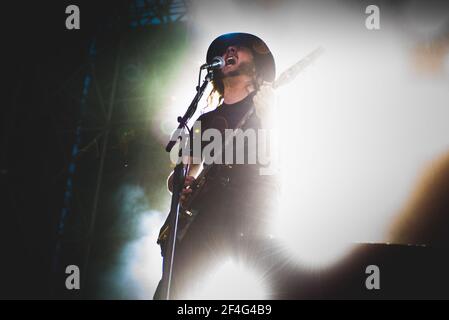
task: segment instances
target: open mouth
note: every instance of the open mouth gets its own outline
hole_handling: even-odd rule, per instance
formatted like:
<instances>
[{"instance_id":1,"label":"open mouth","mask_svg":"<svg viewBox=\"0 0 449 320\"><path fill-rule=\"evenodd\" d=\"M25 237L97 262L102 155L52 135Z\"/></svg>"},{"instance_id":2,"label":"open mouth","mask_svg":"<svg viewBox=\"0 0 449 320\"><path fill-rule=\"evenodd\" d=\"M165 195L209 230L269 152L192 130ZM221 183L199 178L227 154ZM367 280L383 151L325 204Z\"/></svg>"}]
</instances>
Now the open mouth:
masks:
<instances>
[{"instance_id":1,"label":"open mouth","mask_svg":"<svg viewBox=\"0 0 449 320\"><path fill-rule=\"evenodd\" d=\"M234 65L236 62L236 58L233 56L229 56L231 57L227 57L226 61L226 65Z\"/></svg>"}]
</instances>

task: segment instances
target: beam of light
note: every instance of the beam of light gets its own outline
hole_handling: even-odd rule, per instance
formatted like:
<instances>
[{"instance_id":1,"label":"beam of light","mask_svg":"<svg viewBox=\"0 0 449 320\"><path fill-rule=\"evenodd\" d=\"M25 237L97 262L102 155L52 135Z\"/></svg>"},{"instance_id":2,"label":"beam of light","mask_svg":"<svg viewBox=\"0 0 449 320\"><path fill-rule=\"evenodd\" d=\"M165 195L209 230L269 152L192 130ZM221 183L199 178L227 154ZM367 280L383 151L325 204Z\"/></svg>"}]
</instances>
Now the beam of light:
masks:
<instances>
[{"instance_id":1,"label":"beam of light","mask_svg":"<svg viewBox=\"0 0 449 320\"><path fill-rule=\"evenodd\" d=\"M242 263L237 262L232 259L227 259L218 264L217 268L213 270L206 270L202 281L192 291L190 287L186 299L227 300L256 300L269 299L269 289L263 276L257 272L257 270Z\"/></svg>"},{"instance_id":2,"label":"beam of light","mask_svg":"<svg viewBox=\"0 0 449 320\"><path fill-rule=\"evenodd\" d=\"M377 34L375 39L368 36L363 29L348 30L344 38L332 39L315 34L305 37L322 39L326 52L316 63L289 86L279 90L279 125L281 145L282 195L278 218L274 223L275 235L284 242L286 249L298 263L320 267L330 266L350 253L353 242L384 242L390 225L411 189L417 174L429 159L449 148L449 129L444 123L449 116L445 103L449 96L443 88L447 83L447 78L436 81L415 78L408 61L410 57L409 40L394 25L388 33ZM277 60L292 61L292 52L303 52L303 47L290 45L289 50L278 50Z\"/></svg>"}]
</instances>

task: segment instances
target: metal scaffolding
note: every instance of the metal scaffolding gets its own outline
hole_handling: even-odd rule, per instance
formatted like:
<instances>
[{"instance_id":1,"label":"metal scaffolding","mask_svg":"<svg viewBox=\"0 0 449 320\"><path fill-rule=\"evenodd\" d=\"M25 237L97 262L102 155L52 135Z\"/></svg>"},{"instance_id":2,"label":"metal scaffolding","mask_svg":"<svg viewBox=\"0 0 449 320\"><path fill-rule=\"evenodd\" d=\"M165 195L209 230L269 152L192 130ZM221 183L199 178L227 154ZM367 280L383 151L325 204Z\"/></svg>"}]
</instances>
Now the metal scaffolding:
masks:
<instances>
[{"instance_id":1,"label":"metal scaffolding","mask_svg":"<svg viewBox=\"0 0 449 320\"><path fill-rule=\"evenodd\" d=\"M131 27L136 27L150 25L154 25L167 24L184 20L187 13L187 4L186 0L134 0L131 4L130 9Z\"/></svg>"},{"instance_id":2,"label":"metal scaffolding","mask_svg":"<svg viewBox=\"0 0 449 320\"><path fill-rule=\"evenodd\" d=\"M117 7L117 16L107 16L99 25L87 57L88 63L82 68L85 70L80 102L80 116L74 132L75 137L69 161L66 167L66 180L63 204L60 213L56 233L56 241L53 258L53 265L54 283L59 284L63 265L67 254L71 256L73 247L77 247L75 255L80 256L83 273L83 287L85 287L86 276L90 261L98 213L101 200L100 194L104 188L105 166L107 152L113 148L110 141L111 130L114 126L112 115L115 109L119 108L118 79L121 75L120 45L104 50L106 42L112 43L119 42L123 35L139 27L151 28L160 25L168 25L184 21L187 11L186 0L157 0L153 1L145 0L123 0ZM76 188L74 178L78 173L81 159L87 155L87 151L96 149L98 164L94 177L92 207L82 211L77 215L71 214L76 211L77 201L73 194ZM103 79L104 87L99 86L99 79L96 73L100 56L109 50L116 51L114 60L114 68L109 85L107 78ZM58 286L53 284L53 295L59 296ZM109 98L104 101L103 96L109 94ZM98 97L95 99L95 91ZM97 112L99 117L94 116Z\"/></svg>"}]
</instances>

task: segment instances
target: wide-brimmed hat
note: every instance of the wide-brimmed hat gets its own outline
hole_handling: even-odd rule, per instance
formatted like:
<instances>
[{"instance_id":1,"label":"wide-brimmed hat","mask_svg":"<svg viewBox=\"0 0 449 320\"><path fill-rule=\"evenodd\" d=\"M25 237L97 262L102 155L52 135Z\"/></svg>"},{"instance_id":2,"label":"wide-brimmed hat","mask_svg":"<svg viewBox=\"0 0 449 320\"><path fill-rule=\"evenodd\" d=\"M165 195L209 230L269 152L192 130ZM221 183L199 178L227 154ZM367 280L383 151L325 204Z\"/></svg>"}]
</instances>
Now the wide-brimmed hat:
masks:
<instances>
[{"instance_id":1,"label":"wide-brimmed hat","mask_svg":"<svg viewBox=\"0 0 449 320\"><path fill-rule=\"evenodd\" d=\"M246 33L229 33L217 37L210 45L208 49L206 59L207 63L211 63L214 57L223 55L223 54L229 46L236 45L244 46L252 50L254 57L254 61L258 74L264 81L273 82L276 74L274 58L270 50L263 40L254 35Z\"/></svg>"}]
</instances>

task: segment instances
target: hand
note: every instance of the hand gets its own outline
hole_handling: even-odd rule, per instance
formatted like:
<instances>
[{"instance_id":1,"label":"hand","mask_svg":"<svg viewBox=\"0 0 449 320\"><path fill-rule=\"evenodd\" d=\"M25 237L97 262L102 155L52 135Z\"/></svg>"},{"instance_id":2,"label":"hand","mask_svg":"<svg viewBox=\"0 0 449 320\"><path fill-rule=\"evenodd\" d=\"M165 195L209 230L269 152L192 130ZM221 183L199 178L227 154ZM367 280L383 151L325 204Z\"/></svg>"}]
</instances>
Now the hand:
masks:
<instances>
[{"instance_id":1,"label":"hand","mask_svg":"<svg viewBox=\"0 0 449 320\"><path fill-rule=\"evenodd\" d=\"M194 191L189 187L194 183L195 179L193 176L186 176L185 179L184 187L181 193L181 199L180 197L181 206L185 206L184 205L189 195Z\"/></svg>"},{"instance_id":2,"label":"hand","mask_svg":"<svg viewBox=\"0 0 449 320\"><path fill-rule=\"evenodd\" d=\"M264 82L257 93L253 99L256 114L262 121L267 123L271 121L272 114L276 106L276 96L274 90L270 84L272 83Z\"/></svg>"}]
</instances>

